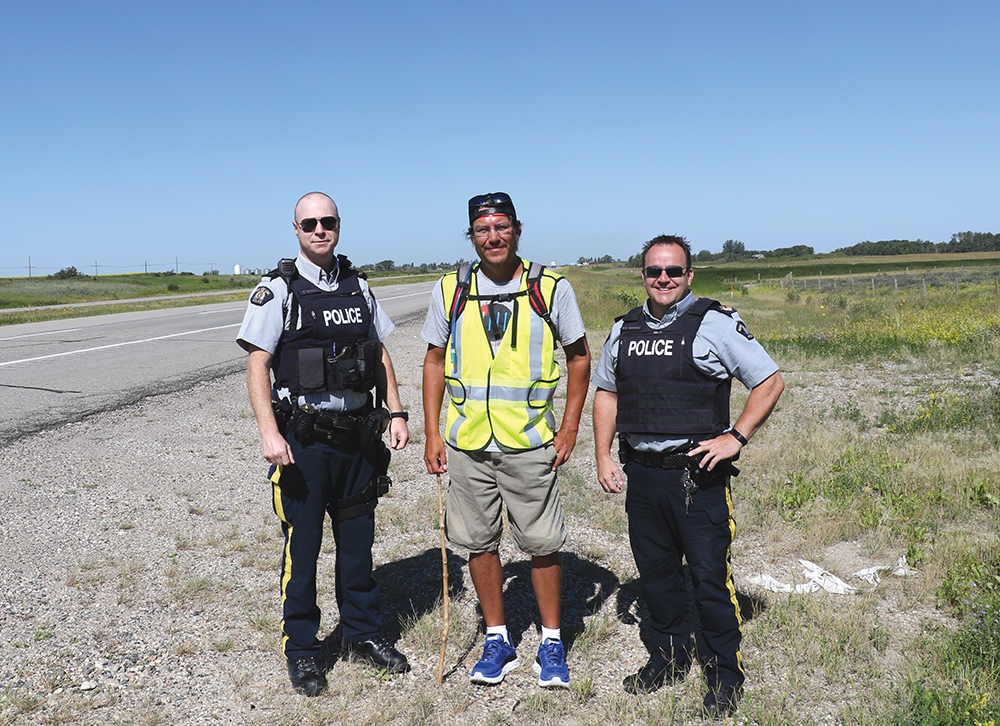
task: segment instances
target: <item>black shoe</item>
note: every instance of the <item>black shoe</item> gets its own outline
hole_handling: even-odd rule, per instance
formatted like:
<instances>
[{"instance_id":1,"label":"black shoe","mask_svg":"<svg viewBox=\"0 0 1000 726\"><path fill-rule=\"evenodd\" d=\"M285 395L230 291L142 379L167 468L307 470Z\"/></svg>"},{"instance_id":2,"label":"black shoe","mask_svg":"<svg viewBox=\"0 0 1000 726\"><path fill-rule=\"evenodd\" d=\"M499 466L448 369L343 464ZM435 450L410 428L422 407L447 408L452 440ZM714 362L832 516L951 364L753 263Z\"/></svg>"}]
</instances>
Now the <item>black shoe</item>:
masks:
<instances>
[{"instance_id":1,"label":"black shoe","mask_svg":"<svg viewBox=\"0 0 1000 726\"><path fill-rule=\"evenodd\" d=\"M673 686L683 681L687 674L689 667L682 667L672 661L668 661L658 653L651 656L647 662L637 673L625 677L622 683L625 691L631 694L650 694L665 685Z\"/></svg>"},{"instance_id":2,"label":"black shoe","mask_svg":"<svg viewBox=\"0 0 1000 726\"><path fill-rule=\"evenodd\" d=\"M388 673L404 673L411 670L407 658L386 641L383 636L377 635L363 642L354 642L343 638L341 648L341 657L351 661L367 663L379 669L383 669Z\"/></svg>"},{"instance_id":3,"label":"black shoe","mask_svg":"<svg viewBox=\"0 0 1000 726\"><path fill-rule=\"evenodd\" d=\"M300 694L310 697L318 696L327 686L327 679L318 664L315 655L306 657L294 658L288 658L288 671L293 689Z\"/></svg>"},{"instance_id":4,"label":"black shoe","mask_svg":"<svg viewBox=\"0 0 1000 726\"><path fill-rule=\"evenodd\" d=\"M703 710L704 716L717 719L730 715L736 711L738 702L742 694L742 686L731 687L723 687L718 690L713 690L708 693L704 699Z\"/></svg>"}]
</instances>

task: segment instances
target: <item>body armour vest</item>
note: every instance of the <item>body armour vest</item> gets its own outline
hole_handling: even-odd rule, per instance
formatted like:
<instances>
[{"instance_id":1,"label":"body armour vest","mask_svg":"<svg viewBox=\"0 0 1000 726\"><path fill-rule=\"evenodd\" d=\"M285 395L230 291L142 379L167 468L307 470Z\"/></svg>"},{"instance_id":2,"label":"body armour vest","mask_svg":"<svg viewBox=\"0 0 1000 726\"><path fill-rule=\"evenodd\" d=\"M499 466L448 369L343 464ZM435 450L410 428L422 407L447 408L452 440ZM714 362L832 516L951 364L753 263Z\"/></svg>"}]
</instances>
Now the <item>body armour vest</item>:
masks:
<instances>
[{"instance_id":1,"label":"body armour vest","mask_svg":"<svg viewBox=\"0 0 1000 726\"><path fill-rule=\"evenodd\" d=\"M374 387L378 343L369 337L372 316L360 286L356 270L342 267L338 290L330 292L324 291L297 275L288 281L289 291L288 307L291 320L288 330L284 331L275 354L275 387L287 387L293 395L349 389L366 393Z\"/></svg>"},{"instance_id":2,"label":"body armour vest","mask_svg":"<svg viewBox=\"0 0 1000 726\"><path fill-rule=\"evenodd\" d=\"M676 438L689 438L718 435L728 429L731 379L718 380L707 375L695 365L693 357L693 342L706 312L711 309L723 310L718 302L701 297L671 324L660 330L652 330L646 322L642 307L635 308L622 317L616 374L618 399L617 432L624 433L661 434Z\"/></svg>"}]
</instances>

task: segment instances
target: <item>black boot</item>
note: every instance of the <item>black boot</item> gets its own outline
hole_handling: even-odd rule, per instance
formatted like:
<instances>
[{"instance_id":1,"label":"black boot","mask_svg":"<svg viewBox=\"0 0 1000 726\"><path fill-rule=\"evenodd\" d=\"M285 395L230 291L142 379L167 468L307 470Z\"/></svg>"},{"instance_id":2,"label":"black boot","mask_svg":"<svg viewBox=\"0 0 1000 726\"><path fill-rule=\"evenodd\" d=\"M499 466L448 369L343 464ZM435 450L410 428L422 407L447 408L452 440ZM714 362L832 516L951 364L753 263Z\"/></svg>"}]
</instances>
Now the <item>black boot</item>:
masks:
<instances>
[{"instance_id":1,"label":"black boot","mask_svg":"<svg viewBox=\"0 0 1000 726\"><path fill-rule=\"evenodd\" d=\"M311 698L317 696L327 688L327 679L318 664L315 656L288 658L288 672L294 691Z\"/></svg>"},{"instance_id":2,"label":"black boot","mask_svg":"<svg viewBox=\"0 0 1000 726\"><path fill-rule=\"evenodd\" d=\"M371 638L362 642L355 642L344 638L341 647L341 657L351 661L367 663L379 669L383 669L390 674L409 672L410 668L407 658L386 641L382 635L376 635Z\"/></svg>"}]
</instances>

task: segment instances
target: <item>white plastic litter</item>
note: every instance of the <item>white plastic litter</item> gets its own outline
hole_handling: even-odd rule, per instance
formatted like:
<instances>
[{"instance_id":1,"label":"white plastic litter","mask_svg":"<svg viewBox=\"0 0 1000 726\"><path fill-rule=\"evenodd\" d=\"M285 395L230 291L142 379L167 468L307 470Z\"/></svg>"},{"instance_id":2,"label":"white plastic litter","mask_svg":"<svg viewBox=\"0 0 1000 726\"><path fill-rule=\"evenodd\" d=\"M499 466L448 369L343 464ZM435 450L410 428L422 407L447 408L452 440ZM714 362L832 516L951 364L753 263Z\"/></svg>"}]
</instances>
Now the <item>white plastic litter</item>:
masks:
<instances>
[{"instance_id":1,"label":"white plastic litter","mask_svg":"<svg viewBox=\"0 0 1000 726\"><path fill-rule=\"evenodd\" d=\"M764 574L760 575L752 575L747 578L750 582L773 592L792 592L793 588L792 585L780 582L770 575Z\"/></svg>"},{"instance_id":2,"label":"white plastic litter","mask_svg":"<svg viewBox=\"0 0 1000 726\"><path fill-rule=\"evenodd\" d=\"M854 592L858 589L809 561L799 558L798 562L803 566L803 574L809 582L796 585L784 583L767 574L755 574L748 577L748 581L772 592L801 594L815 592L821 589L834 594L846 594ZM873 590L881 581L880 572L889 572L893 575L907 577L918 573L909 567L904 554L894 565L885 565L869 567L854 573L852 577L866 581L872 585Z\"/></svg>"},{"instance_id":3,"label":"white plastic litter","mask_svg":"<svg viewBox=\"0 0 1000 726\"><path fill-rule=\"evenodd\" d=\"M803 566L803 575L820 586L825 590L834 594L847 594L857 589L812 562L802 559L798 559L799 563Z\"/></svg>"},{"instance_id":4,"label":"white plastic litter","mask_svg":"<svg viewBox=\"0 0 1000 726\"><path fill-rule=\"evenodd\" d=\"M795 585L783 583L764 573L763 575L752 575L747 578L750 582L756 584L765 589L775 592L803 594L817 591L821 588L817 583L811 582Z\"/></svg>"}]
</instances>

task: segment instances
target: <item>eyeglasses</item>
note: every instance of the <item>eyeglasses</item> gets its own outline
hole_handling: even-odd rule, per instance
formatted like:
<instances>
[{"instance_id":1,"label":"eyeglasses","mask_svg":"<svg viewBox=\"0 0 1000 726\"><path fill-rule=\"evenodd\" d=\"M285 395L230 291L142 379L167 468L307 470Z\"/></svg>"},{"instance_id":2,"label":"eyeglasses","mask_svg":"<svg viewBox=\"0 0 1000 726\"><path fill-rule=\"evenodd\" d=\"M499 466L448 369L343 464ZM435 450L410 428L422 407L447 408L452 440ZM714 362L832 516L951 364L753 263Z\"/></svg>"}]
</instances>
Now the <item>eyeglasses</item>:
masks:
<instances>
[{"instance_id":1,"label":"eyeglasses","mask_svg":"<svg viewBox=\"0 0 1000 726\"><path fill-rule=\"evenodd\" d=\"M665 272L669 278L679 278L684 276L687 272L687 268L679 266L669 266L665 267L655 266L646 266L644 270L645 277L649 279L657 279Z\"/></svg>"},{"instance_id":2,"label":"eyeglasses","mask_svg":"<svg viewBox=\"0 0 1000 726\"><path fill-rule=\"evenodd\" d=\"M321 224L324 230L331 231L335 230L339 222L339 217L333 216L327 216L319 219L315 218L303 218L298 224L303 231L307 233L311 233L315 230L317 223Z\"/></svg>"},{"instance_id":3,"label":"eyeglasses","mask_svg":"<svg viewBox=\"0 0 1000 726\"><path fill-rule=\"evenodd\" d=\"M508 194L501 192L474 196L469 201L469 208L477 208L481 206L485 206L498 204L503 205L512 205L512 200Z\"/></svg>"},{"instance_id":4,"label":"eyeglasses","mask_svg":"<svg viewBox=\"0 0 1000 726\"><path fill-rule=\"evenodd\" d=\"M508 223L501 223L491 226L474 228L474 233L477 238L488 238L491 231L495 231L499 236L504 237L510 234L512 230L512 225Z\"/></svg>"}]
</instances>

